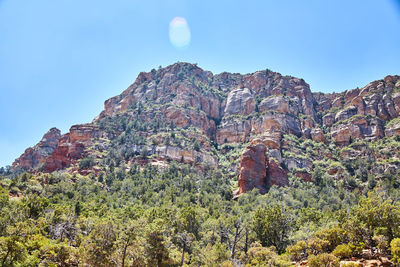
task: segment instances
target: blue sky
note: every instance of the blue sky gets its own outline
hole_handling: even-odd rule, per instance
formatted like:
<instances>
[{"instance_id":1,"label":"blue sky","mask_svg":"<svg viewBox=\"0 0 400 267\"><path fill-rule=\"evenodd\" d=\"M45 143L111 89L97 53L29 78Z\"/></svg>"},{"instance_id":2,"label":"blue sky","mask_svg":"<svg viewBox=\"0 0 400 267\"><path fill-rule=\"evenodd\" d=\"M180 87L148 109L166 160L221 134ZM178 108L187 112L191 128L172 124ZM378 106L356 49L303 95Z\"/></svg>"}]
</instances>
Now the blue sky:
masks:
<instances>
[{"instance_id":1,"label":"blue sky","mask_svg":"<svg viewBox=\"0 0 400 267\"><path fill-rule=\"evenodd\" d=\"M110 1L94 0L0 0L0 166L8 165L28 147L37 143L48 129L55 126L65 133L72 124L89 122L102 110L104 100L120 93L134 81L138 73L179 61L191 62L215 73L225 71L246 73L268 68L278 72L303 78L310 84L312 91L335 92L362 86L373 80L382 78L388 74L400 74L400 6L398 0L306 0L251 0L245 1L171 0L147 1L123 0ZM176 15L185 18L191 31L190 44L183 49L178 49L170 43L168 30L169 24Z\"/></svg>"}]
</instances>

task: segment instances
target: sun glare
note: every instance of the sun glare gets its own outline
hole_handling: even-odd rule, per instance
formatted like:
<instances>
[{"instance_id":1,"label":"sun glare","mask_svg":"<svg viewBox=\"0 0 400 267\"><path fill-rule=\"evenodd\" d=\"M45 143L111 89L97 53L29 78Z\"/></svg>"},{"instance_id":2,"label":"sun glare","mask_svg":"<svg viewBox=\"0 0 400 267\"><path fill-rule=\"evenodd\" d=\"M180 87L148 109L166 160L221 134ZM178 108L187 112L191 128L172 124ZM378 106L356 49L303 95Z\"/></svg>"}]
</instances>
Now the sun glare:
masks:
<instances>
[{"instance_id":1,"label":"sun glare","mask_svg":"<svg viewBox=\"0 0 400 267\"><path fill-rule=\"evenodd\" d=\"M185 18L181 17L176 17L171 20L171 21L169 25L169 36L171 44L175 47L179 49L187 47L190 44L191 34L189 26Z\"/></svg>"}]
</instances>

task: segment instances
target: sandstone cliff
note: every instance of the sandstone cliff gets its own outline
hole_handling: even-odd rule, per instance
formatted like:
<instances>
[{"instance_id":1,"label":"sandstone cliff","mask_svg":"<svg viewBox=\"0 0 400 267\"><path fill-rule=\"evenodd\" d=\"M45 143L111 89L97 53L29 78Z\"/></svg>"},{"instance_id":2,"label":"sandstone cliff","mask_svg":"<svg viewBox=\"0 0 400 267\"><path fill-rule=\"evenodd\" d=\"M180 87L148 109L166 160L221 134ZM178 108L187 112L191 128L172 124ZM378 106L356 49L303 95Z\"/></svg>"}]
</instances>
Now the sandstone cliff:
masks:
<instances>
[{"instance_id":1,"label":"sandstone cliff","mask_svg":"<svg viewBox=\"0 0 400 267\"><path fill-rule=\"evenodd\" d=\"M177 63L167 67L140 73L134 83L119 95L105 101L103 112L90 123L72 126L69 132L61 136L59 131L53 127L34 148L27 149L13 164L13 168L21 168L25 170L36 170L39 165L47 172L69 168L69 171L79 171L79 164L83 158L92 157L95 165L117 157L128 164L140 160L144 164L150 161L167 161L172 160L193 164L201 168L207 164L218 166L224 160L230 161L228 168L238 176L239 184L238 195L256 188L263 192L271 185L289 185L288 175L292 173L306 181L311 181L314 160L335 160L329 145L342 147L350 145L357 140L379 140L386 137L394 137L400 134L398 118L400 114L400 76L388 76L381 80L372 82L364 87L333 94L312 93L308 84L302 79L284 75L266 70L243 75L228 73L215 74L188 63ZM319 152L314 154L310 150L307 156L301 154L300 148L295 140L309 140L309 145L318 146ZM236 155L227 157L227 153L232 150L227 145L245 144L240 157Z\"/></svg>"}]
</instances>

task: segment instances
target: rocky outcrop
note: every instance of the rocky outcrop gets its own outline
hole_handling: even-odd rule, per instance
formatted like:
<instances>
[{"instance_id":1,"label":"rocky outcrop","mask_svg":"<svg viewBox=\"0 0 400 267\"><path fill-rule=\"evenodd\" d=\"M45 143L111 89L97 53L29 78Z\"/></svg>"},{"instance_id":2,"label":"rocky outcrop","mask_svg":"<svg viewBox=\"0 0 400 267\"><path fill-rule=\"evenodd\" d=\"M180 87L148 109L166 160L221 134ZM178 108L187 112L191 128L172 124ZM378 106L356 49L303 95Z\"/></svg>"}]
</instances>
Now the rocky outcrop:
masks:
<instances>
[{"instance_id":1,"label":"rocky outcrop","mask_svg":"<svg viewBox=\"0 0 400 267\"><path fill-rule=\"evenodd\" d=\"M177 63L157 71L153 70L148 73L140 73L135 82L130 86L120 95L105 101L105 110L97 117L95 121L108 116L112 116L126 111L134 105L140 103L144 105L151 102L151 105L164 105L171 104L177 106L185 106L204 111L210 118L220 118L220 108L221 102L218 96L214 94L210 87L210 79L213 77L211 72L205 71L195 65L187 63Z\"/></svg>"},{"instance_id":2,"label":"rocky outcrop","mask_svg":"<svg viewBox=\"0 0 400 267\"><path fill-rule=\"evenodd\" d=\"M357 108L353 106L350 106L342 110L336 114L335 119L336 122L339 121L348 119L357 114Z\"/></svg>"},{"instance_id":3,"label":"rocky outcrop","mask_svg":"<svg viewBox=\"0 0 400 267\"><path fill-rule=\"evenodd\" d=\"M170 106L162 109L162 113L164 114L167 121L173 123L177 127L187 128L188 127L195 127L201 129L203 133L209 136L214 136L216 129L215 121L208 118L205 112L198 111L191 109L187 109L180 107L174 106Z\"/></svg>"},{"instance_id":4,"label":"rocky outcrop","mask_svg":"<svg viewBox=\"0 0 400 267\"><path fill-rule=\"evenodd\" d=\"M385 135L388 137L399 136L400 134L400 120L396 119L395 120L388 124L385 130Z\"/></svg>"},{"instance_id":5,"label":"rocky outcrop","mask_svg":"<svg viewBox=\"0 0 400 267\"><path fill-rule=\"evenodd\" d=\"M72 162L73 162L83 157L83 153L86 148L93 144L92 139L102 137L102 133L96 126L89 124L85 125L75 125L71 127L69 133L62 136L59 140L56 148L49 157L45 158L44 171L51 172L57 170L63 169L70 166Z\"/></svg>"},{"instance_id":6,"label":"rocky outcrop","mask_svg":"<svg viewBox=\"0 0 400 267\"><path fill-rule=\"evenodd\" d=\"M324 126L331 127L335 122L335 117L333 113L328 113L322 117L322 121Z\"/></svg>"},{"instance_id":7,"label":"rocky outcrop","mask_svg":"<svg viewBox=\"0 0 400 267\"><path fill-rule=\"evenodd\" d=\"M275 158L268 159L267 155L268 149L266 145L260 140L258 140L249 145L242 154L240 160L240 170L238 182L239 189L234 193L237 195L250 191L256 188L262 193L266 192L268 187L273 185L284 186L289 184L287 171L282 168L276 158L280 158L280 154L277 155L278 150L272 149L270 155L275 155Z\"/></svg>"},{"instance_id":8,"label":"rocky outcrop","mask_svg":"<svg viewBox=\"0 0 400 267\"><path fill-rule=\"evenodd\" d=\"M399 87L400 76L387 76L382 80L374 81L362 88L346 91L338 95L337 99L341 99L342 104L334 104L338 101L334 100L332 106L341 109L336 113L335 120L338 121L348 119L356 114L361 115L370 115L386 121L396 118L400 115L399 109L400 95L398 91Z\"/></svg>"},{"instance_id":9,"label":"rocky outcrop","mask_svg":"<svg viewBox=\"0 0 400 267\"><path fill-rule=\"evenodd\" d=\"M325 143L326 142L326 138L323 132L320 128L314 128L316 129L312 129L310 133L311 137L312 140L317 142L321 142Z\"/></svg>"},{"instance_id":10,"label":"rocky outcrop","mask_svg":"<svg viewBox=\"0 0 400 267\"><path fill-rule=\"evenodd\" d=\"M254 144L262 143L269 149L268 151L270 152L274 150L279 150L281 146L281 133L279 132L266 132L262 135L259 135L258 137L251 140L251 144L256 145Z\"/></svg>"},{"instance_id":11,"label":"rocky outcrop","mask_svg":"<svg viewBox=\"0 0 400 267\"><path fill-rule=\"evenodd\" d=\"M296 117L284 114L265 114L260 117L253 120L252 128L253 134L271 133L276 132L293 134L297 136L301 136L302 134L301 128L301 124L300 120Z\"/></svg>"},{"instance_id":12,"label":"rocky outcrop","mask_svg":"<svg viewBox=\"0 0 400 267\"><path fill-rule=\"evenodd\" d=\"M20 157L16 159L12 165L12 169L21 168L27 170L35 168L42 164L49 155L57 148L58 142L61 136L60 130L56 128L51 128L43 137L38 144L33 147L26 149L24 153Z\"/></svg>"},{"instance_id":13,"label":"rocky outcrop","mask_svg":"<svg viewBox=\"0 0 400 267\"><path fill-rule=\"evenodd\" d=\"M259 112L272 111L283 113L288 113L289 111L289 99L282 96L272 96L262 100L258 106L258 108ZM295 111L294 113L298 113L298 106L296 105L297 106L292 106Z\"/></svg>"},{"instance_id":14,"label":"rocky outcrop","mask_svg":"<svg viewBox=\"0 0 400 267\"><path fill-rule=\"evenodd\" d=\"M104 110L95 121L107 116L112 116L125 111L134 106L147 104L182 107L204 112L207 117L220 121L232 115L246 116L255 112L258 107L262 111L274 111L284 113L297 114L302 113L315 118L315 114L313 97L308 84L304 80L289 76L284 76L271 71L261 71L245 75L225 73L215 75L196 66L188 63L177 63L157 71L153 70L149 73L140 73L136 81L121 94L106 101ZM183 116L181 120L194 120L196 116ZM208 136L214 138L213 134L209 131ZM261 101L257 107L256 98Z\"/></svg>"},{"instance_id":15,"label":"rocky outcrop","mask_svg":"<svg viewBox=\"0 0 400 267\"><path fill-rule=\"evenodd\" d=\"M267 177L267 159L266 155L267 149L264 144L259 143L259 144L253 146L253 145L248 146L242 154L240 161L240 170L238 182L239 188L236 194L238 195L250 191L255 188L259 189L261 193L266 193Z\"/></svg>"},{"instance_id":16,"label":"rocky outcrop","mask_svg":"<svg viewBox=\"0 0 400 267\"><path fill-rule=\"evenodd\" d=\"M245 120L238 118L232 118L226 119L218 126L216 134L216 140L218 144L229 143L236 143L245 142L251 139L251 137L255 137L259 135L270 135L274 133L279 135L283 133L289 133L298 136L302 136L301 123L297 117L279 113L280 114L267 113L261 116L252 117Z\"/></svg>"},{"instance_id":17,"label":"rocky outcrop","mask_svg":"<svg viewBox=\"0 0 400 267\"><path fill-rule=\"evenodd\" d=\"M304 181L305 182L311 182L312 180L312 175L310 173L306 172L296 172L296 177L297 177Z\"/></svg>"},{"instance_id":18,"label":"rocky outcrop","mask_svg":"<svg viewBox=\"0 0 400 267\"><path fill-rule=\"evenodd\" d=\"M241 88L230 91L227 98L227 102L225 108L224 113L226 116L231 115L248 115L254 112L255 110L255 102L254 97L251 91L247 88Z\"/></svg>"},{"instance_id":19,"label":"rocky outcrop","mask_svg":"<svg viewBox=\"0 0 400 267\"><path fill-rule=\"evenodd\" d=\"M288 175L288 171L282 168L277 161L273 160L270 160L268 165L267 176L268 186L276 185L281 186L285 186L289 185Z\"/></svg>"},{"instance_id":20,"label":"rocky outcrop","mask_svg":"<svg viewBox=\"0 0 400 267\"><path fill-rule=\"evenodd\" d=\"M309 159L302 158L298 157L290 157L292 156L288 157L284 160L286 166L288 170L300 169L304 169L311 170L312 166L312 161Z\"/></svg>"},{"instance_id":21,"label":"rocky outcrop","mask_svg":"<svg viewBox=\"0 0 400 267\"><path fill-rule=\"evenodd\" d=\"M332 138L337 144L342 146L350 144L352 140L359 139L363 139L376 140L384 136L384 123L380 119L368 117L358 115L353 117L348 121L344 124L340 124L336 126L332 127L331 134Z\"/></svg>"},{"instance_id":22,"label":"rocky outcrop","mask_svg":"<svg viewBox=\"0 0 400 267\"><path fill-rule=\"evenodd\" d=\"M250 132L252 128L251 122L247 120L243 120L235 118L233 118L224 121L217 129L216 136L216 140L218 144L228 143L232 143L247 142Z\"/></svg>"},{"instance_id":23,"label":"rocky outcrop","mask_svg":"<svg viewBox=\"0 0 400 267\"><path fill-rule=\"evenodd\" d=\"M189 149L182 148L174 146L158 145L154 146L146 145L135 145L130 148L134 154L143 156L143 153L145 153L145 156L155 156L159 159L164 160L172 160L186 163L190 163L209 164L215 166L218 162L216 158L209 153L205 151L196 151Z\"/></svg>"}]
</instances>

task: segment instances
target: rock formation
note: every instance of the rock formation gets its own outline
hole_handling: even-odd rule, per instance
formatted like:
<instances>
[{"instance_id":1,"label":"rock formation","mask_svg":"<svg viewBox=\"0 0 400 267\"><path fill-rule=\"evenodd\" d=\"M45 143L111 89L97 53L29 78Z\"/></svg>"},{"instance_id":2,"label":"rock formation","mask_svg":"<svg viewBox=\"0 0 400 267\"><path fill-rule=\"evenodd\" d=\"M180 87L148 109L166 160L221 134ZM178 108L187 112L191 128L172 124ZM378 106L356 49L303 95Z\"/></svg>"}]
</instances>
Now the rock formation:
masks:
<instances>
[{"instance_id":1,"label":"rock formation","mask_svg":"<svg viewBox=\"0 0 400 267\"><path fill-rule=\"evenodd\" d=\"M293 172L304 181L311 181L310 174L313 167L313 158L305 159L294 153L288 141L292 136L317 143L322 147L329 144L340 146L347 146L357 140L378 140L386 136L391 137L400 135L400 126L398 119L400 112L400 76L388 76L381 80L372 82L364 87L337 93L312 93L309 86L304 80L266 70L244 75L226 72L215 75L190 63L177 63L167 67L140 73L134 83L119 95L105 101L103 111L89 124L72 126L69 132L61 136L56 128L51 129L35 147L28 149L13 164L13 168L21 168L25 170L34 170L41 166L48 172L68 168L78 168L78 164L83 157L92 156L99 161L118 152L126 163L132 162L142 154L162 161L175 160L197 165L210 164L218 167L221 149L225 144L246 144L238 166L231 169L238 170L239 182L238 194L257 188L262 192L266 192L267 187L274 185L288 185L288 173ZM320 153L327 157L331 157L330 150L326 149Z\"/></svg>"},{"instance_id":2,"label":"rock formation","mask_svg":"<svg viewBox=\"0 0 400 267\"><path fill-rule=\"evenodd\" d=\"M13 170L18 167L22 168L24 170L29 170L40 166L53 151L57 148L58 142L61 136L60 130L56 128L51 128L43 137L38 144L33 147L26 149L24 153L20 157L16 159L12 165Z\"/></svg>"},{"instance_id":3,"label":"rock formation","mask_svg":"<svg viewBox=\"0 0 400 267\"><path fill-rule=\"evenodd\" d=\"M267 149L265 145L261 143L258 144L253 146L253 145L248 146L242 154L240 161L240 170L238 182L239 184L239 189L237 193L238 194L244 193L253 189L254 188L258 188L262 194L266 192L267 178L267 160L266 153Z\"/></svg>"}]
</instances>

